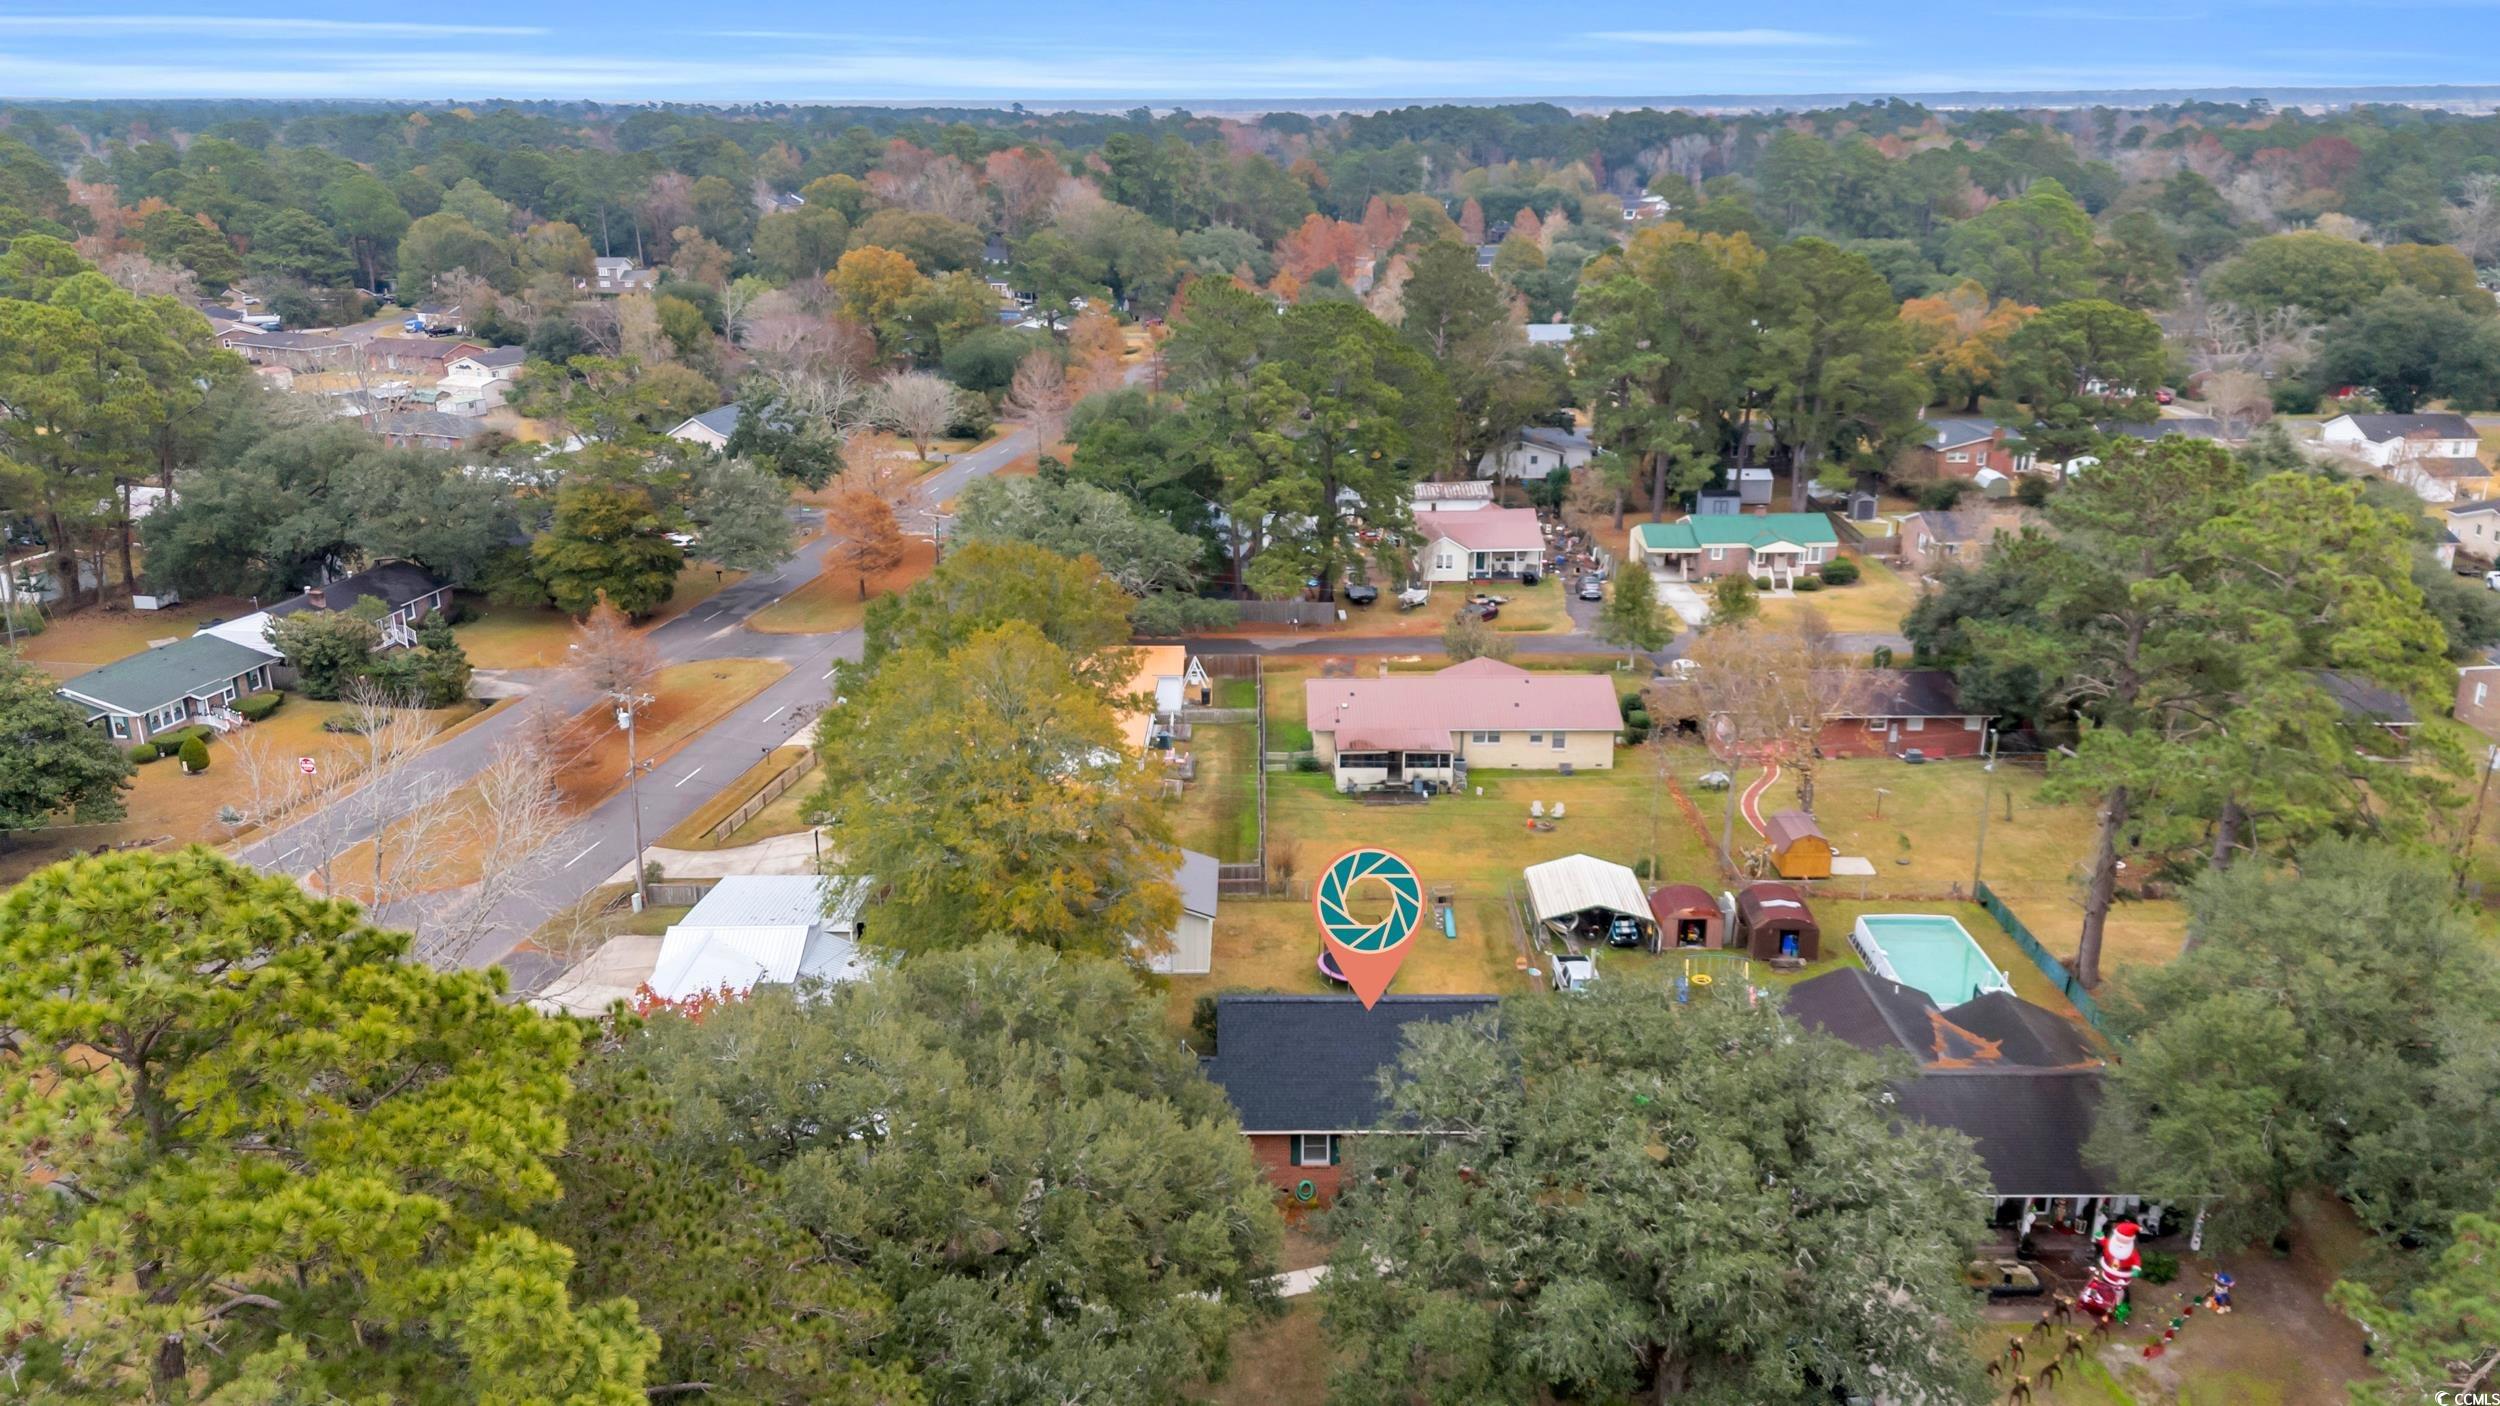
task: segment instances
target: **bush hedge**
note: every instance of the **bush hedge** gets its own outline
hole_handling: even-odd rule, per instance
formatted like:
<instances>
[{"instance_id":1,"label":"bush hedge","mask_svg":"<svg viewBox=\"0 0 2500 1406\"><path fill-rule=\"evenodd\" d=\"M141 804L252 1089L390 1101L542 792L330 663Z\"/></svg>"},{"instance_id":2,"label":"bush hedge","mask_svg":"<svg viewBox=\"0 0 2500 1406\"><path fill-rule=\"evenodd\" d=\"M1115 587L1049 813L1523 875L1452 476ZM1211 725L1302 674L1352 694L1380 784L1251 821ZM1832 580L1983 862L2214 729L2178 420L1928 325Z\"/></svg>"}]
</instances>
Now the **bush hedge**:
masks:
<instances>
[{"instance_id":1,"label":"bush hedge","mask_svg":"<svg viewBox=\"0 0 2500 1406\"><path fill-rule=\"evenodd\" d=\"M1796 592L1803 593L1818 592L1824 588L1825 583L1817 578L1809 576L1796 579L1793 584L1793 588Z\"/></svg>"},{"instance_id":2,"label":"bush hedge","mask_svg":"<svg viewBox=\"0 0 2500 1406\"><path fill-rule=\"evenodd\" d=\"M210 761L207 745L199 736L191 736L182 742L179 754L183 768L188 773L200 773L208 769Z\"/></svg>"},{"instance_id":3,"label":"bush hedge","mask_svg":"<svg viewBox=\"0 0 2500 1406\"><path fill-rule=\"evenodd\" d=\"M160 756L172 756L178 753L188 741L199 740L205 748L206 741L213 733L205 724L193 724L158 734L150 740Z\"/></svg>"},{"instance_id":4,"label":"bush hedge","mask_svg":"<svg viewBox=\"0 0 2500 1406\"><path fill-rule=\"evenodd\" d=\"M133 764L144 765L159 760L162 755L153 744L144 742L132 745L126 749L126 756Z\"/></svg>"},{"instance_id":5,"label":"bush hedge","mask_svg":"<svg viewBox=\"0 0 2500 1406\"><path fill-rule=\"evenodd\" d=\"M280 708L284 701L284 694L274 691L246 695L233 705L236 712L248 721L256 722L266 719Z\"/></svg>"},{"instance_id":6,"label":"bush hedge","mask_svg":"<svg viewBox=\"0 0 2500 1406\"><path fill-rule=\"evenodd\" d=\"M1819 576L1824 585L1842 586L1854 583L1861 578L1861 570L1856 561L1846 558L1836 558L1820 567Z\"/></svg>"}]
</instances>

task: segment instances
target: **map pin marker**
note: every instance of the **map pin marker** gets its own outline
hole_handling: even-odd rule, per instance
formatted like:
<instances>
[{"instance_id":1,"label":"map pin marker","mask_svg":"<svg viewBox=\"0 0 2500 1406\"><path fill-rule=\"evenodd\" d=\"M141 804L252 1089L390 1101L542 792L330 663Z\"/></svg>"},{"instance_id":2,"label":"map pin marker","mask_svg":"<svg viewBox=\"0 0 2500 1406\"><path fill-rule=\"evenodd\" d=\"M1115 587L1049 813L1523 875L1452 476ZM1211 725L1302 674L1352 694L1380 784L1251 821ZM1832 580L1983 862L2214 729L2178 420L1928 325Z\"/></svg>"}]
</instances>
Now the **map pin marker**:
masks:
<instances>
[{"instance_id":1,"label":"map pin marker","mask_svg":"<svg viewBox=\"0 0 2500 1406\"><path fill-rule=\"evenodd\" d=\"M1313 892L1314 907L1329 959L1368 1010L1375 1006L1411 949L1411 940L1422 911L1422 887L1417 873L1403 858L1380 848L1358 846L1328 864ZM1374 923L1357 916L1349 908L1350 895L1365 882L1385 886L1391 903L1388 915Z\"/></svg>"}]
</instances>

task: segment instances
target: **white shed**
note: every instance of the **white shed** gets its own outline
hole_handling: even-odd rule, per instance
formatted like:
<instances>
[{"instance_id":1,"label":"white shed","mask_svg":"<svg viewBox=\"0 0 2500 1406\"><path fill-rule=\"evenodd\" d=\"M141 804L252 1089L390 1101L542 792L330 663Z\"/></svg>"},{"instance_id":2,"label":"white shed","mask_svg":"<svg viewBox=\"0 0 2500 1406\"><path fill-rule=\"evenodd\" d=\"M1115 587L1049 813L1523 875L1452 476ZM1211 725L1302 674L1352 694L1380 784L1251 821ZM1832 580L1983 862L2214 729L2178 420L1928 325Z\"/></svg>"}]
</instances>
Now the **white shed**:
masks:
<instances>
[{"instance_id":1,"label":"white shed","mask_svg":"<svg viewBox=\"0 0 2500 1406\"><path fill-rule=\"evenodd\" d=\"M1212 935L1219 904L1219 861L1212 856L1183 848L1174 880L1181 902L1181 916L1171 934L1171 949L1148 957L1149 970L1165 974L1207 974L1212 968Z\"/></svg>"}]
</instances>

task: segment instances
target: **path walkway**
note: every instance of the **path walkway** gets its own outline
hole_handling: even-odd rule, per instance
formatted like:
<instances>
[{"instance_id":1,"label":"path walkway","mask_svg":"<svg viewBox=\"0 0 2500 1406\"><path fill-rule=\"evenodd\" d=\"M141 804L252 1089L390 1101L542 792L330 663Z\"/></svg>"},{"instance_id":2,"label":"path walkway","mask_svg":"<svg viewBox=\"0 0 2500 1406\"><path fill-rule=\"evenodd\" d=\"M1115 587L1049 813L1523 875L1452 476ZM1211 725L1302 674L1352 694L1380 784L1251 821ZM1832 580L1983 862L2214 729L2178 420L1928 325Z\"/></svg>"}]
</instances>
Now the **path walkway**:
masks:
<instances>
[{"instance_id":1,"label":"path walkway","mask_svg":"<svg viewBox=\"0 0 2500 1406\"><path fill-rule=\"evenodd\" d=\"M801 875L813 873L819 853L816 831L804 830L795 833L773 836L745 845L709 850L686 850L651 845L645 849L646 862L658 864L667 879L712 878L741 875ZM613 872L605 882L630 883L633 875L630 858Z\"/></svg>"},{"instance_id":2,"label":"path walkway","mask_svg":"<svg viewBox=\"0 0 2500 1406\"><path fill-rule=\"evenodd\" d=\"M1747 823L1758 833L1768 838L1766 825L1759 809L1759 800L1780 777L1782 767L1775 761L1769 761L1763 774L1746 787L1739 802L1739 809Z\"/></svg>"}]
</instances>

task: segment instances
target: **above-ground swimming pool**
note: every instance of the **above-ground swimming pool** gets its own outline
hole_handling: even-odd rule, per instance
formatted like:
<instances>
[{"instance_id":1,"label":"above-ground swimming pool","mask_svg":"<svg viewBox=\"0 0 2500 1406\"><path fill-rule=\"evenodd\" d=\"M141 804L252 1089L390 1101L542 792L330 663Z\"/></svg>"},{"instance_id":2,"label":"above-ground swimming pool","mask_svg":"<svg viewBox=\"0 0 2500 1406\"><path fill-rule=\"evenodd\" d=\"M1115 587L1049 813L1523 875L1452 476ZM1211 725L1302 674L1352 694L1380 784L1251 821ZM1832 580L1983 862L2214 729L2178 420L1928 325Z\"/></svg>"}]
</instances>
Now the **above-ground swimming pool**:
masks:
<instances>
[{"instance_id":1,"label":"above-ground swimming pool","mask_svg":"<svg viewBox=\"0 0 2500 1406\"><path fill-rule=\"evenodd\" d=\"M1857 918L1850 941L1868 967L1878 975L1922 991L1941 1008L1951 1008L1990 990L2012 991L2010 977L1994 965L1958 921L1946 915L1870 915Z\"/></svg>"}]
</instances>

